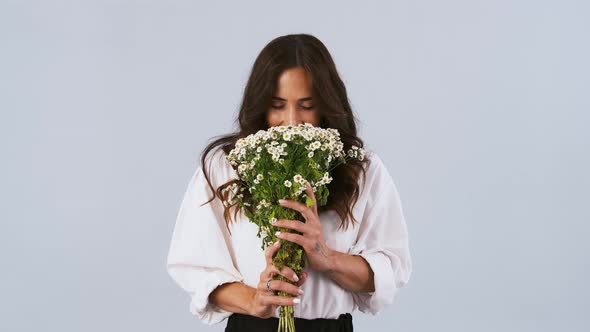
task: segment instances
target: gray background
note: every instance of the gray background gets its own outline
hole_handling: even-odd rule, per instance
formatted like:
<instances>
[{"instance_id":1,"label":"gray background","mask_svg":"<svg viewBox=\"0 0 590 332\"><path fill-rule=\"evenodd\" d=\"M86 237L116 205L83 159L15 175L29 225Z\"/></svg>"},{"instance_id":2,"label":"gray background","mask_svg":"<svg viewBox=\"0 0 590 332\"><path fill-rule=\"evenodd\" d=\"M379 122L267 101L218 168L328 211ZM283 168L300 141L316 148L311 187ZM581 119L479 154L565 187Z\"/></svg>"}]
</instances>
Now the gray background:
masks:
<instances>
[{"instance_id":1,"label":"gray background","mask_svg":"<svg viewBox=\"0 0 590 332\"><path fill-rule=\"evenodd\" d=\"M585 1L420 1L312 2L82 1L0 1L0 97L2 145L1 331L222 331L225 323L209 328L188 313L189 298L165 273L165 261L177 210L202 148L210 137L230 131L249 70L258 52L272 38L288 33L308 32L320 38L331 52L345 82L367 146L379 152L397 184L408 223L414 270L409 284L400 291L395 303L377 316L354 313L356 331L588 331L590 302L588 242L590 214L587 208L590 165L588 115L590 5Z\"/></svg>"}]
</instances>

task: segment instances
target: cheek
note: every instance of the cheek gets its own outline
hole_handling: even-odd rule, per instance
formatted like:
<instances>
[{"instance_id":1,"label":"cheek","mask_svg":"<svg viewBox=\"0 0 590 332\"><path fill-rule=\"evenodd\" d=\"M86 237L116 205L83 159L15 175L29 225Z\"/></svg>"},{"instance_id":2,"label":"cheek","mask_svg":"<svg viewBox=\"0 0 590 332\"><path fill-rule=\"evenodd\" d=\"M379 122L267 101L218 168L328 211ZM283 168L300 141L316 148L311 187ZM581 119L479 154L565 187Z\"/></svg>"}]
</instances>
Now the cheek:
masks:
<instances>
[{"instance_id":1,"label":"cheek","mask_svg":"<svg viewBox=\"0 0 590 332\"><path fill-rule=\"evenodd\" d=\"M316 111L312 112L309 112L305 113L304 118L303 116L304 122L308 122L314 124L314 126L317 126L319 123L319 113Z\"/></svg>"},{"instance_id":2,"label":"cheek","mask_svg":"<svg viewBox=\"0 0 590 332\"><path fill-rule=\"evenodd\" d=\"M273 126L279 123L280 121L280 117L276 112L268 111L266 115L266 119L267 123L269 126Z\"/></svg>"}]
</instances>

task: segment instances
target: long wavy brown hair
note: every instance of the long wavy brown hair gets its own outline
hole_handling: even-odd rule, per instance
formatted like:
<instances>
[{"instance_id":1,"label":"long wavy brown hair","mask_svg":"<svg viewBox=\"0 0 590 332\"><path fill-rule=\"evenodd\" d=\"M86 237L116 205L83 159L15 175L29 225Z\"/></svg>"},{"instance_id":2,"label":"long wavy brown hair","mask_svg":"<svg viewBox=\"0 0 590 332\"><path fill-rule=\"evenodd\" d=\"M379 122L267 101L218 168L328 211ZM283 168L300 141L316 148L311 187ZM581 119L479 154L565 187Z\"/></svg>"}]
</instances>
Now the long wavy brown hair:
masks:
<instances>
[{"instance_id":1,"label":"long wavy brown hair","mask_svg":"<svg viewBox=\"0 0 590 332\"><path fill-rule=\"evenodd\" d=\"M289 34L272 39L262 50L255 61L245 88L237 120L239 128L235 133L213 137L202 152L201 165L205 177L214 196L200 206L209 203L216 197L223 201L228 199L228 192L223 189L239 180L235 179L221 185L216 190L212 185L205 164L207 156L214 148L220 147L227 156L239 138L243 138L260 130L267 130L266 113L271 108L272 97L276 91L278 78L283 71L297 66L305 69L311 80L312 99L319 109L319 128L333 128L338 130L346 152L353 145L363 148L363 142L357 135L356 119L349 103L345 86L338 73L330 53L320 40L310 34ZM327 185L329 192L327 204L318 208L318 213L327 210L335 210L342 220L339 228L347 228L350 221L354 225L356 221L352 213L352 209L358 198L360 192L358 179L362 172L363 182L367 175L363 164L371 161L367 158L363 160L353 159L335 168L332 172L333 181ZM223 205L224 209L224 216L227 228L231 221L230 208ZM234 219L240 209L235 203ZM244 191L244 196L250 195Z\"/></svg>"}]
</instances>

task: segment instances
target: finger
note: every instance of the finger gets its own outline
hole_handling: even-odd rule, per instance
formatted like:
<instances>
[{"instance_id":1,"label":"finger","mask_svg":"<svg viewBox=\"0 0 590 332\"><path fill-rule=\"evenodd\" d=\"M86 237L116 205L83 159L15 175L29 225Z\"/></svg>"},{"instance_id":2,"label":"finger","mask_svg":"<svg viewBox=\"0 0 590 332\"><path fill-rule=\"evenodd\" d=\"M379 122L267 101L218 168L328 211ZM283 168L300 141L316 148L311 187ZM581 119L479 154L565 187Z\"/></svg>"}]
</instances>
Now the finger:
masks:
<instances>
[{"instance_id":1,"label":"finger","mask_svg":"<svg viewBox=\"0 0 590 332\"><path fill-rule=\"evenodd\" d=\"M267 265L268 265L272 264L272 260L274 255L279 248L281 244L280 241L278 241L274 243L274 244L267 248L265 253L266 261Z\"/></svg>"},{"instance_id":2,"label":"finger","mask_svg":"<svg viewBox=\"0 0 590 332\"><path fill-rule=\"evenodd\" d=\"M279 219L270 224L276 227L292 229L304 234L309 230L310 225L298 220Z\"/></svg>"},{"instance_id":3,"label":"finger","mask_svg":"<svg viewBox=\"0 0 590 332\"><path fill-rule=\"evenodd\" d=\"M257 291L263 293L267 294L271 294L276 295L276 291L273 287L272 285L272 281L271 279L270 286L272 290L268 290L266 286L267 284L268 279L266 280L260 280L260 281L257 286Z\"/></svg>"},{"instance_id":4,"label":"finger","mask_svg":"<svg viewBox=\"0 0 590 332\"><path fill-rule=\"evenodd\" d=\"M285 266L279 271L281 271L280 274L293 281L296 282L300 279L299 278L295 272L294 270L287 266Z\"/></svg>"},{"instance_id":5,"label":"finger","mask_svg":"<svg viewBox=\"0 0 590 332\"><path fill-rule=\"evenodd\" d=\"M280 292L285 292L294 296L298 296L302 294L299 287L288 282L280 280L271 280L270 284L270 288L275 292L282 291ZM258 285L258 290L270 294L266 286L266 282L260 282Z\"/></svg>"},{"instance_id":6,"label":"finger","mask_svg":"<svg viewBox=\"0 0 590 332\"><path fill-rule=\"evenodd\" d=\"M272 286L273 280L275 275L279 275L280 271L273 265L269 265L261 274L259 284L258 282L257 289L260 291L275 294L276 290L271 286L270 285L271 289L270 291L267 287L267 283Z\"/></svg>"},{"instance_id":7,"label":"finger","mask_svg":"<svg viewBox=\"0 0 590 332\"><path fill-rule=\"evenodd\" d=\"M304 249L308 247L308 243L309 239L301 235L293 233L287 232L280 232L280 231L275 233L275 234L278 238L286 240L291 242L296 243L303 247Z\"/></svg>"},{"instance_id":8,"label":"finger","mask_svg":"<svg viewBox=\"0 0 590 332\"><path fill-rule=\"evenodd\" d=\"M304 284L308 276L308 273L306 272L302 272L302 274L300 280L295 284L298 286L300 286Z\"/></svg>"},{"instance_id":9,"label":"finger","mask_svg":"<svg viewBox=\"0 0 590 332\"><path fill-rule=\"evenodd\" d=\"M268 305L287 306L291 306L296 305L300 302L300 298L296 297L291 297L272 295L264 295L266 296L262 296L260 300L263 305Z\"/></svg>"},{"instance_id":10,"label":"finger","mask_svg":"<svg viewBox=\"0 0 590 332\"><path fill-rule=\"evenodd\" d=\"M307 220L310 220L314 215L314 210L311 210L313 209L307 207L304 203L299 202L290 200L279 200L279 204L284 207L286 207L297 211L301 213L303 217Z\"/></svg>"},{"instance_id":11,"label":"finger","mask_svg":"<svg viewBox=\"0 0 590 332\"><path fill-rule=\"evenodd\" d=\"M280 273L280 271L272 264L268 265L267 265L260 275L260 280L265 282L270 278L274 278L275 275L279 275Z\"/></svg>"}]
</instances>

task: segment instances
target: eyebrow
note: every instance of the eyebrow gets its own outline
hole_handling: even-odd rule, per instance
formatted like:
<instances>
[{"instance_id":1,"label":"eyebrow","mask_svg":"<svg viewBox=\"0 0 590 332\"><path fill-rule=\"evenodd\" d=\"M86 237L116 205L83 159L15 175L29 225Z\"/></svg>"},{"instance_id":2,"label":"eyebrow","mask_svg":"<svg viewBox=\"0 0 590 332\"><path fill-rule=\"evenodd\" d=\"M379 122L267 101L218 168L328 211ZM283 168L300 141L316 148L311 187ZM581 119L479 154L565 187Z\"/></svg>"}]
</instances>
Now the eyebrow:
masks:
<instances>
[{"instance_id":1,"label":"eyebrow","mask_svg":"<svg viewBox=\"0 0 590 332\"><path fill-rule=\"evenodd\" d=\"M297 100L299 101L305 101L312 100L312 97L304 97L306 98L301 98ZM272 99L274 99L282 101L286 101L287 100L276 96L273 96Z\"/></svg>"}]
</instances>

